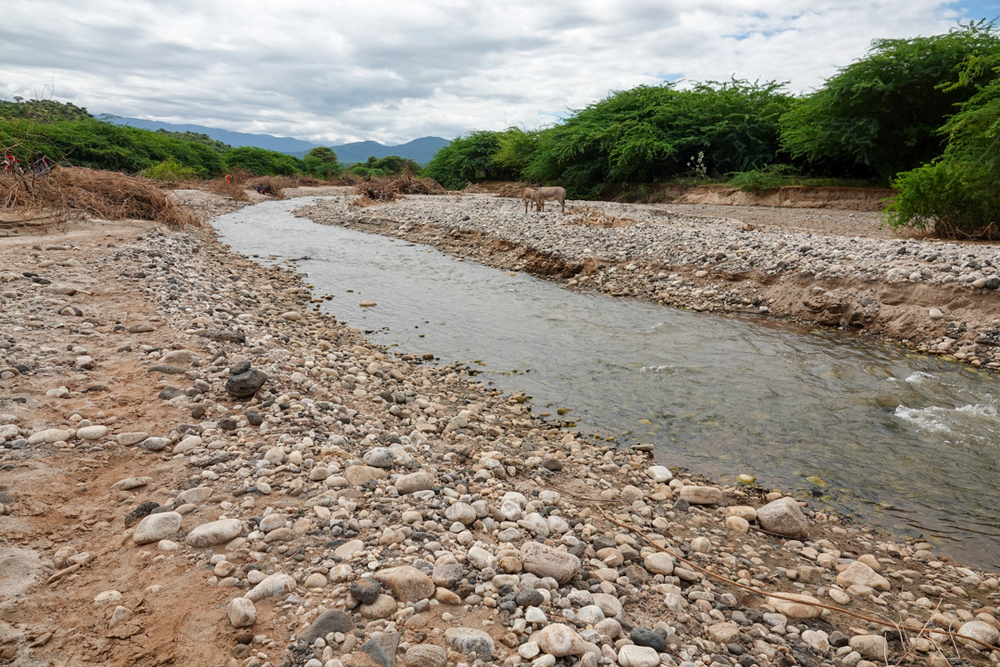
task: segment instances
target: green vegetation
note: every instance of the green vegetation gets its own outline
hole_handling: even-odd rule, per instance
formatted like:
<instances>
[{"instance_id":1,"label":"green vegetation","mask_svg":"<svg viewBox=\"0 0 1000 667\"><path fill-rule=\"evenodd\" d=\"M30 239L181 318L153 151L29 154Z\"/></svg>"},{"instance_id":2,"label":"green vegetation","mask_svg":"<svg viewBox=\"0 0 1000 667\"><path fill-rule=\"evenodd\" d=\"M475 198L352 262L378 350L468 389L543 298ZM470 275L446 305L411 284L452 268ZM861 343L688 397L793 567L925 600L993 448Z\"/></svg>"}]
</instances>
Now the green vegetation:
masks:
<instances>
[{"instance_id":1,"label":"green vegetation","mask_svg":"<svg viewBox=\"0 0 1000 667\"><path fill-rule=\"evenodd\" d=\"M273 175L293 176L303 172L302 161L293 156L256 147L244 146L229 150L225 155L226 168L230 171L236 171L241 170L258 176Z\"/></svg>"},{"instance_id":2,"label":"green vegetation","mask_svg":"<svg viewBox=\"0 0 1000 667\"><path fill-rule=\"evenodd\" d=\"M239 169L258 175L299 175L305 173L315 174L304 161L282 153L255 148L232 148L202 134L153 131L111 124L90 116L85 109L49 100L0 102L0 148L12 151L27 165L36 153L42 152L54 163L136 174L140 173L167 180L182 180L212 178Z\"/></svg>"},{"instance_id":3,"label":"green vegetation","mask_svg":"<svg viewBox=\"0 0 1000 667\"><path fill-rule=\"evenodd\" d=\"M178 182L194 180L198 177L195 170L182 164L172 157L142 171L141 175L153 179L171 182Z\"/></svg>"},{"instance_id":4,"label":"green vegetation","mask_svg":"<svg viewBox=\"0 0 1000 667\"><path fill-rule=\"evenodd\" d=\"M307 152L303 159L303 162L308 173L318 178L325 179L329 179L335 176L340 172L340 168L337 155L333 149L328 147L316 147Z\"/></svg>"},{"instance_id":5,"label":"green vegetation","mask_svg":"<svg viewBox=\"0 0 1000 667\"><path fill-rule=\"evenodd\" d=\"M899 195L886 211L889 224L923 227L932 222L936 234L943 236L998 239L1000 235L1000 111L1000 54L990 55L978 55L966 62L955 88L974 88L975 92L947 122L940 131L947 139L947 146L939 159L898 175L893 184Z\"/></svg>"},{"instance_id":6,"label":"green vegetation","mask_svg":"<svg viewBox=\"0 0 1000 667\"><path fill-rule=\"evenodd\" d=\"M345 172L349 175L364 177L382 178L396 175L408 170L411 173L415 174L421 170L420 165L411 159L398 156L387 156L380 159L370 156L365 164L354 164Z\"/></svg>"},{"instance_id":7,"label":"green vegetation","mask_svg":"<svg viewBox=\"0 0 1000 667\"><path fill-rule=\"evenodd\" d=\"M962 26L945 35L876 41L867 57L844 68L815 93L799 100L782 119L782 147L794 157L804 158L815 167L823 167L855 176L872 176L886 183L899 172L915 168L939 156L944 146L943 138L938 131L958 105L968 100L975 92L975 86L989 77L985 72L970 76L969 85L957 86L961 64L974 53L1000 53L1000 38L991 26L981 22Z\"/></svg>"},{"instance_id":8,"label":"green vegetation","mask_svg":"<svg viewBox=\"0 0 1000 667\"><path fill-rule=\"evenodd\" d=\"M518 180L565 185L571 197L598 197L611 192L631 198L654 182L694 183L724 181L745 191L761 191L789 185L893 185L900 195L888 211L888 222L897 225L933 225L938 234L1000 236L1000 36L992 23L981 21L957 27L944 35L875 41L866 56L847 66L811 94L793 98L778 82L707 82L683 90L674 85L642 86L619 92L576 112L554 126L536 130L475 131L439 151L423 172L451 190L482 180Z\"/></svg>"}]
</instances>

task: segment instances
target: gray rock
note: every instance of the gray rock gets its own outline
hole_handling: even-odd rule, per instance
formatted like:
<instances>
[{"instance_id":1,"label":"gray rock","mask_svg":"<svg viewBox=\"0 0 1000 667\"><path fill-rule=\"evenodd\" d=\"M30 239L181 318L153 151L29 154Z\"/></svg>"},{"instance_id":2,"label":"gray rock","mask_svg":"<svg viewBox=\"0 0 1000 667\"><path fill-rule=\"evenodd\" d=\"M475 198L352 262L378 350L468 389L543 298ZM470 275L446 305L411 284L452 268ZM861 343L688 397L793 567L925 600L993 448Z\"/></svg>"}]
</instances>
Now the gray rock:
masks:
<instances>
[{"instance_id":1,"label":"gray rock","mask_svg":"<svg viewBox=\"0 0 1000 667\"><path fill-rule=\"evenodd\" d=\"M379 468L391 468L394 464L394 457L392 451L387 447L375 447L364 454L364 461L367 465Z\"/></svg>"},{"instance_id":2,"label":"gray rock","mask_svg":"<svg viewBox=\"0 0 1000 667\"><path fill-rule=\"evenodd\" d=\"M252 626L256 621L257 615L254 602L244 597L240 597L230 601L227 606L227 615L233 627L240 628Z\"/></svg>"},{"instance_id":3,"label":"gray rock","mask_svg":"<svg viewBox=\"0 0 1000 667\"><path fill-rule=\"evenodd\" d=\"M141 441L140 447L149 451L161 451L172 443L169 438L161 437L148 437Z\"/></svg>"},{"instance_id":4,"label":"gray rock","mask_svg":"<svg viewBox=\"0 0 1000 667\"><path fill-rule=\"evenodd\" d=\"M808 535L809 525L808 521L802 512L798 504L793 498L779 498L758 509L757 514L757 519L762 529L782 536L791 537L804 537Z\"/></svg>"},{"instance_id":5,"label":"gray rock","mask_svg":"<svg viewBox=\"0 0 1000 667\"><path fill-rule=\"evenodd\" d=\"M377 581L366 577L352 582L350 586L350 592L352 596L362 604L373 604L382 590L382 585Z\"/></svg>"},{"instance_id":6,"label":"gray rock","mask_svg":"<svg viewBox=\"0 0 1000 667\"><path fill-rule=\"evenodd\" d=\"M448 628L445 632L445 638L449 646L457 652L470 656L486 656L492 654L495 650L495 644L491 636L482 630L464 627Z\"/></svg>"},{"instance_id":7,"label":"gray rock","mask_svg":"<svg viewBox=\"0 0 1000 667\"><path fill-rule=\"evenodd\" d=\"M323 612L314 620L312 624L298 635L298 639L310 646L317 638L324 637L330 633L347 633L353 631L355 626L350 616L343 611L335 609Z\"/></svg>"},{"instance_id":8,"label":"gray rock","mask_svg":"<svg viewBox=\"0 0 1000 667\"><path fill-rule=\"evenodd\" d=\"M560 551L536 542L527 542L521 548L520 555L523 569L540 577L550 576L561 584L567 583L579 570L581 564L579 558L564 551Z\"/></svg>"},{"instance_id":9,"label":"gray rock","mask_svg":"<svg viewBox=\"0 0 1000 667\"><path fill-rule=\"evenodd\" d=\"M289 575L282 573L276 573L267 577L261 581L252 589L246 593L244 597L253 601L257 601L264 598L271 597L277 597L285 594L294 591L296 584L295 580Z\"/></svg>"},{"instance_id":10,"label":"gray rock","mask_svg":"<svg viewBox=\"0 0 1000 667\"><path fill-rule=\"evenodd\" d=\"M396 663L396 655L399 643L399 632L387 632L376 635L364 643L360 649L361 652L368 655L374 663L380 667L395 667Z\"/></svg>"},{"instance_id":11,"label":"gray rock","mask_svg":"<svg viewBox=\"0 0 1000 667\"><path fill-rule=\"evenodd\" d=\"M249 362L242 362L234 366L225 384L225 390L231 397L243 399L253 397L268 380L267 374L262 371L251 368Z\"/></svg>"},{"instance_id":12,"label":"gray rock","mask_svg":"<svg viewBox=\"0 0 1000 667\"><path fill-rule=\"evenodd\" d=\"M395 483L395 487L400 494L404 495L414 493L420 491L433 489L438 483L435 475L425 471L421 471L401 476Z\"/></svg>"},{"instance_id":13,"label":"gray rock","mask_svg":"<svg viewBox=\"0 0 1000 667\"><path fill-rule=\"evenodd\" d=\"M888 644L886 639L880 635L858 635L851 638L849 644L851 648L861 654L862 657L882 663L886 662L888 658Z\"/></svg>"},{"instance_id":14,"label":"gray rock","mask_svg":"<svg viewBox=\"0 0 1000 667\"><path fill-rule=\"evenodd\" d=\"M633 643L639 646L643 646L652 648L658 653L665 651L666 645L665 639L660 635L650 629L639 627L635 627L631 632L629 636Z\"/></svg>"}]
</instances>

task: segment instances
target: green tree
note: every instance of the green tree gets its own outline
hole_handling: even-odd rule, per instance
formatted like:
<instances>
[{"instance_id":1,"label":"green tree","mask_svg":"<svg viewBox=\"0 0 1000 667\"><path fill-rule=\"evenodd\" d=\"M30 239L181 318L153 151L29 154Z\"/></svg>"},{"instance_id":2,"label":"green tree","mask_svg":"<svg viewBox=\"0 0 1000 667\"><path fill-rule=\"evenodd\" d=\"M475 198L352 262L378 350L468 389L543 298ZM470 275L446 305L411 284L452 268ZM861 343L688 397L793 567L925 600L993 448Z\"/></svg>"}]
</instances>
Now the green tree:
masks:
<instances>
[{"instance_id":1,"label":"green tree","mask_svg":"<svg viewBox=\"0 0 1000 667\"><path fill-rule=\"evenodd\" d=\"M307 152L303 159L307 171L318 178L327 179L337 175L340 171L340 167L337 154L333 149L328 147L318 146Z\"/></svg>"},{"instance_id":2,"label":"green tree","mask_svg":"<svg viewBox=\"0 0 1000 667\"><path fill-rule=\"evenodd\" d=\"M225 158L226 165L230 171L243 170L255 175L283 175L292 176L304 172L304 163L294 156L261 148L249 146L245 146L232 149L226 153Z\"/></svg>"},{"instance_id":3,"label":"green tree","mask_svg":"<svg viewBox=\"0 0 1000 667\"><path fill-rule=\"evenodd\" d=\"M889 224L923 227L930 224L939 236L1000 239L1000 54L979 54L966 62L955 88L972 88L974 93L940 130L948 142L943 156L931 163L898 175L893 184L899 194L886 211Z\"/></svg>"},{"instance_id":4,"label":"green tree","mask_svg":"<svg viewBox=\"0 0 1000 667\"><path fill-rule=\"evenodd\" d=\"M937 131L957 106L971 97L979 80L970 81L972 85L956 87L960 65L975 52L987 54L1000 51L1000 40L991 23L981 22L960 26L947 34L909 39L876 39L867 56L842 69L813 94L799 100L782 119L781 143L785 150L829 171L846 171L888 180L898 172L915 168L940 156L945 140Z\"/></svg>"},{"instance_id":5,"label":"green tree","mask_svg":"<svg viewBox=\"0 0 1000 667\"><path fill-rule=\"evenodd\" d=\"M766 166L777 160L780 116L790 107L791 99L777 82L762 83L733 80L725 83L707 82L688 90L677 90L673 84L658 86L641 86L615 94L576 113L561 124L541 132L531 162L523 172L529 180L545 181L559 180L577 194L593 194L611 183L640 183L672 178L685 173L689 164L704 152L704 166L710 173L721 174Z\"/></svg>"},{"instance_id":6,"label":"green tree","mask_svg":"<svg viewBox=\"0 0 1000 667\"><path fill-rule=\"evenodd\" d=\"M423 175L434 179L447 189L461 189L470 181L495 180L512 177L512 174L493 159L500 146L500 133L482 130L473 132L465 137L458 137L450 145L439 150L424 170Z\"/></svg>"},{"instance_id":7,"label":"green tree","mask_svg":"<svg viewBox=\"0 0 1000 667\"><path fill-rule=\"evenodd\" d=\"M526 131L516 127L511 127L498 135L499 146L492 159L503 169L513 174L522 175L532 160L536 152L541 131Z\"/></svg>"}]
</instances>

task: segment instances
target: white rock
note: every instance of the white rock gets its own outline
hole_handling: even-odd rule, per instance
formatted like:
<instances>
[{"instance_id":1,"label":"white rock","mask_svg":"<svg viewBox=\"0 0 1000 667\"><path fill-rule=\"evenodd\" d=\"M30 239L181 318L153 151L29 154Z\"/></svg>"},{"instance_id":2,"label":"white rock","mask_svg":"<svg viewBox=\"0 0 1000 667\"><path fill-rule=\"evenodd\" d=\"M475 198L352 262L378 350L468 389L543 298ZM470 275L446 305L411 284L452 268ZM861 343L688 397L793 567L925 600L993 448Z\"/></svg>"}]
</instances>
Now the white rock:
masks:
<instances>
[{"instance_id":1,"label":"white rock","mask_svg":"<svg viewBox=\"0 0 1000 667\"><path fill-rule=\"evenodd\" d=\"M256 622L257 614L255 606L253 601L245 597L232 599L227 606L227 615L232 625L237 628L247 627L251 626Z\"/></svg>"},{"instance_id":2,"label":"white rock","mask_svg":"<svg viewBox=\"0 0 1000 667\"><path fill-rule=\"evenodd\" d=\"M163 512L161 513L151 514L141 520L134 530L132 537L133 542L140 545L159 541L175 534L179 531L182 521L182 515L176 512Z\"/></svg>"},{"instance_id":3,"label":"white rock","mask_svg":"<svg viewBox=\"0 0 1000 667\"><path fill-rule=\"evenodd\" d=\"M668 575L672 573L674 568L674 559L670 554L663 552L655 552L646 556L644 560L644 565L645 569L654 574L659 574Z\"/></svg>"},{"instance_id":4,"label":"white rock","mask_svg":"<svg viewBox=\"0 0 1000 667\"><path fill-rule=\"evenodd\" d=\"M194 547L205 547L229 541L243 533L243 526L242 521L235 519L222 519L197 526L186 537L187 543Z\"/></svg>"},{"instance_id":5,"label":"white rock","mask_svg":"<svg viewBox=\"0 0 1000 667\"><path fill-rule=\"evenodd\" d=\"M275 573L265 578L252 589L246 593L244 597L252 601L256 601L268 597L277 597L295 590L296 584L294 579L289 575L282 573Z\"/></svg>"},{"instance_id":6,"label":"white rock","mask_svg":"<svg viewBox=\"0 0 1000 667\"><path fill-rule=\"evenodd\" d=\"M634 645L625 645L620 650L618 656L618 662L621 667L657 667L660 662L660 657L656 650L650 647Z\"/></svg>"},{"instance_id":7,"label":"white rock","mask_svg":"<svg viewBox=\"0 0 1000 667\"><path fill-rule=\"evenodd\" d=\"M106 436L109 430L107 426L99 425L91 425L93 426L83 427L77 430L76 435L78 438L86 440L97 440Z\"/></svg>"},{"instance_id":8,"label":"white rock","mask_svg":"<svg viewBox=\"0 0 1000 667\"><path fill-rule=\"evenodd\" d=\"M665 483L670 481L673 477L672 472L667 468L663 466L651 466L647 471L647 473L654 483Z\"/></svg>"}]
</instances>

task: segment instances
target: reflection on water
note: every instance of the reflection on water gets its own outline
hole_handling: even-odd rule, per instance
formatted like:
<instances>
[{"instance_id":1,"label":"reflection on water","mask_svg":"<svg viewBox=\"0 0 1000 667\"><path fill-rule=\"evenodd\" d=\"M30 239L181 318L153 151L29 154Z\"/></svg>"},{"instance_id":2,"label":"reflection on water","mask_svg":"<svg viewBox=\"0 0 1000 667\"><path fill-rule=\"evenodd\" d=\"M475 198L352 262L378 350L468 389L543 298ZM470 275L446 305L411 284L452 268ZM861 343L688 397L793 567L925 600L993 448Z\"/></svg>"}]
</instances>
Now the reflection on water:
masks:
<instances>
[{"instance_id":1,"label":"reflection on water","mask_svg":"<svg viewBox=\"0 0 1000 667\"><path fill-rule=\"evenodd\" d=\"M216 226L236 251L284 260L309 257L296 263L319 293L335 295L325 307L381 344L416 353L432 352L444 361L478 361L483 381L533 396L533 411L573 419L580 429L621 434L620 443L654 442L660 463L683 466L727 481L746 471L766 485L796 491L817 505L850 512L896 533L929 539L960 560L990 567L1000 564L991 547L1000 530L998 389L993 375L854 338L760 321L683 311L595 294L574 293L547 282L456 260L426 247L296 219L286 212L296 203L270 202L216 219ZM376 308L359 308L362 299L378 302Z\"/></svg>"}]
</instances>

